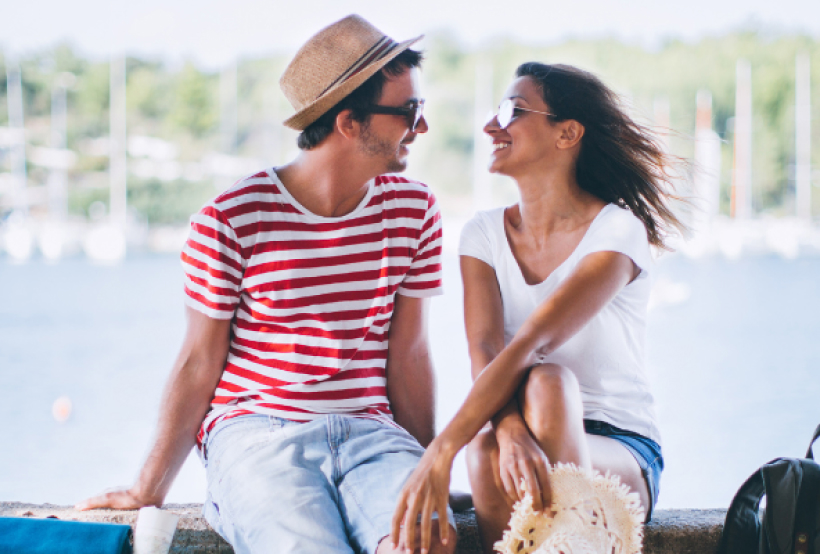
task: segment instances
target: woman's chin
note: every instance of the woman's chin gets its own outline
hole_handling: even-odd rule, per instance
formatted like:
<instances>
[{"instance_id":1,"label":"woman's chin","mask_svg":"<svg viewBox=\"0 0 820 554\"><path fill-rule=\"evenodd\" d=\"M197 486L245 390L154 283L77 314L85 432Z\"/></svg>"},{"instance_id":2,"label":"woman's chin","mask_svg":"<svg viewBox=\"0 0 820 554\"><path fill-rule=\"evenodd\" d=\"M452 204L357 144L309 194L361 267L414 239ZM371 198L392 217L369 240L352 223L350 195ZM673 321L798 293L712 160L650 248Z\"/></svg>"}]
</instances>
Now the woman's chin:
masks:
<instances>
[{"instance_id":1,"label":"woman's chin","mask_svg":"<svg viewBox=\"0 0 820 554\"><path fill-rule=\"evenodd\" d=\"M489 173L503 175L507 175L503 168L504 164L500 163L496 160L492 160L489 165L488 168Z\"/></svg>"}]
</instances>

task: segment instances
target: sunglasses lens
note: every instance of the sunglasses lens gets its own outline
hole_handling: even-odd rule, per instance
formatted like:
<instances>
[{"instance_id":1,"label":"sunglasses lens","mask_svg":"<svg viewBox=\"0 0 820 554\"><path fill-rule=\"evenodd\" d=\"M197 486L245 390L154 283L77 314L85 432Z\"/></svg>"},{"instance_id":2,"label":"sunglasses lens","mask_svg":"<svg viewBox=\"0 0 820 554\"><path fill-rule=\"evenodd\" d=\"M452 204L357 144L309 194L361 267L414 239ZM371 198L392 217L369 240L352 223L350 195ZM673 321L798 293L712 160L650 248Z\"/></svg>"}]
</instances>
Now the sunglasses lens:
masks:
<instances>
[{"instance_id":1,"label":"sunglasses lens","mask_svg":"<svg viewBox=\"0 0 820 554\"><path fill-rule=\"evenodd\" d=\"M510 123L512 119L514 111L514 106L511 100L506 99L500 103L497 117L500 128L505 129Z\"/></svg>"}]
</instances>

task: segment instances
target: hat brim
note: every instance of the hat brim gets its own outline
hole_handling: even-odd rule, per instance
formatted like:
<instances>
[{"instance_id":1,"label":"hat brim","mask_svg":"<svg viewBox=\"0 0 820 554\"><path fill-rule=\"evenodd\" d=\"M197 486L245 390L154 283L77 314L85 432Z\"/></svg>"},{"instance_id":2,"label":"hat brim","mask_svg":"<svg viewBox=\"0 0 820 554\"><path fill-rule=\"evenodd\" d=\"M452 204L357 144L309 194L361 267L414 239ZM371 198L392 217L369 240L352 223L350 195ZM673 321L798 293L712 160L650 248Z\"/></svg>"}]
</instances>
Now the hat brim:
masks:
<instances>
[{"instance_id":1,"label":"hat brim","mask_svg":"<svg viewBox=\"0 0 820 554\"><path fill-rule=\"evenodd\" d=\"M424 34L415 38L399 43L389 54L361 70L355 75L333 87L313 102L297 112L282 123L286 126L295 130L301 131L315 121L340 101L401 53L423 38Z\"/></svg>"},{"instance_id":2,"label":"hat brim","mask_svg":"<svg viewBox=\"0 0 820 554\"><path fill-rule=\"evenodd\" d=\"M597 471L559 462L548 469L552 500L550 508L538 512L534 512L532 496L529 492L515 504L508 529L504 531L503 539L494 544L495 551L504 554L536 554L542 552L578 552L572 545L584 545L583 552L616 552L622 554L637 554L641 552L645 513L637 493L630 491L629 487L621 481L619 476L607 473L603 476ZM618 549L612 550L612 538L617 538ZM601 542L606 542L610 547L603 546Z\"/></svg>"}]
</instances>

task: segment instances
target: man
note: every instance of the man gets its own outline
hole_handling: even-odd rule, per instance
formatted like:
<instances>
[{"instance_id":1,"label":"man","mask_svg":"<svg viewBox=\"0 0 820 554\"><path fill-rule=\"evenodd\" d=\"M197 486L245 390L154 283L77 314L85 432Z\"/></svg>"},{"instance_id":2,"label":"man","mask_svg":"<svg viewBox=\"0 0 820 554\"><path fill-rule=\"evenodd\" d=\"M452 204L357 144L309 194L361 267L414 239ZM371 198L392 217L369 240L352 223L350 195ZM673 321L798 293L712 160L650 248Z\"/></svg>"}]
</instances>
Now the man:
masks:
<instances>
[{"instance_id":1,"label":"man","mask_svg":"<svg viewBox=\"0 0 820 554\"><path fill-rule=\"evenodd\" d=\"M358 16L350 16L320 31L301 48L280 79L281 88L297 112L284 123L299 131L300 156L286 165L244 178L193 216L190 236L181 256L186 275L187 333L163 395L157 437L134 487L86 500L79 508L107 507L125 509L162 504L176 474L195 442L207 469L208 497L204 510L209 523L239 552L399 552L387 537L397 496L434 434L433 378L426 334L427 298L441 291L440 218L436 200L426 186L388 173L405 170L409 144L427 130L418 85L420 54L408 48L422 37L397 44ZM446 543L435 542L432 552L454 552L455 532L451 522Z\"/></svg>"}]
</instances>

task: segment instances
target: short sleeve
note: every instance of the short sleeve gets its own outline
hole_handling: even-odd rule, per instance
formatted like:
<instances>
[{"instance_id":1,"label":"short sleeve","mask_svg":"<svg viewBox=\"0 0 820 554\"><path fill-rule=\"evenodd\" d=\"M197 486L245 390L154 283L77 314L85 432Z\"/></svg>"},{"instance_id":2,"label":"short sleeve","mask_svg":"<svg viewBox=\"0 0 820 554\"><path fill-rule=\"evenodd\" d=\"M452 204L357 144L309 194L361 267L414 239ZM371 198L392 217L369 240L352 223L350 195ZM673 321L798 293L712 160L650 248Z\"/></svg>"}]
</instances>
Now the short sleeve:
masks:
<instances>
[{"instance_id":1,"label":"short sleeve","mask_svg":"<svg viewBox=\"0 0 820 554\"><path fill-rule=\"evenodd\" d=\"M422 225L417 249L408 271L400 285L397 292L405 296L421 298L442 294L443 290L441 257L442 253L442 224L439 206L434 195L429 191L428 196L428 204Z\"/></svg>"},{"instance_id":2,"label":"short sleeve","mask_svg":"<svg viewBox=\"0 0 820 554\"><path fill-rule=\"evenodd\" d=\"M239 303L241 286L244 269L244 263L236 233L223 213L210 203L191 219L189 236L181 254L181 260L184 272L185 299L187 305L208 316L217 319L231 319Z\"/></svg>"},{"instance_id":3,"label":"short sleeve","mask_svg":"<svg viewBox=\"0 0 820 554\"><path fill-rule=\"evenodd\" d=\"M492 267L496 267L493 260L492 238L490 228L489 230L490 219L487 214L479 212L470 220L466 223L461 232L459 247L459 255L464 256L469 256L481 260Z\"/></svg>"},{"instance_id":4,"label":"short sleeve","mask_svg":"<svg viewBox=\"0 0 820 554\"><path fill-rule=\"evenodd\" d=\"M594 221L594 227L584 241L579 250L581 256L600 251L612 251L624 254L630 258L641 269L643 274L647 274L651 267L652 260L645 226L632 212L626 209L611 204L603 208L609 212L601 214L600 221Z\"/></svg>"}]
</instances>

